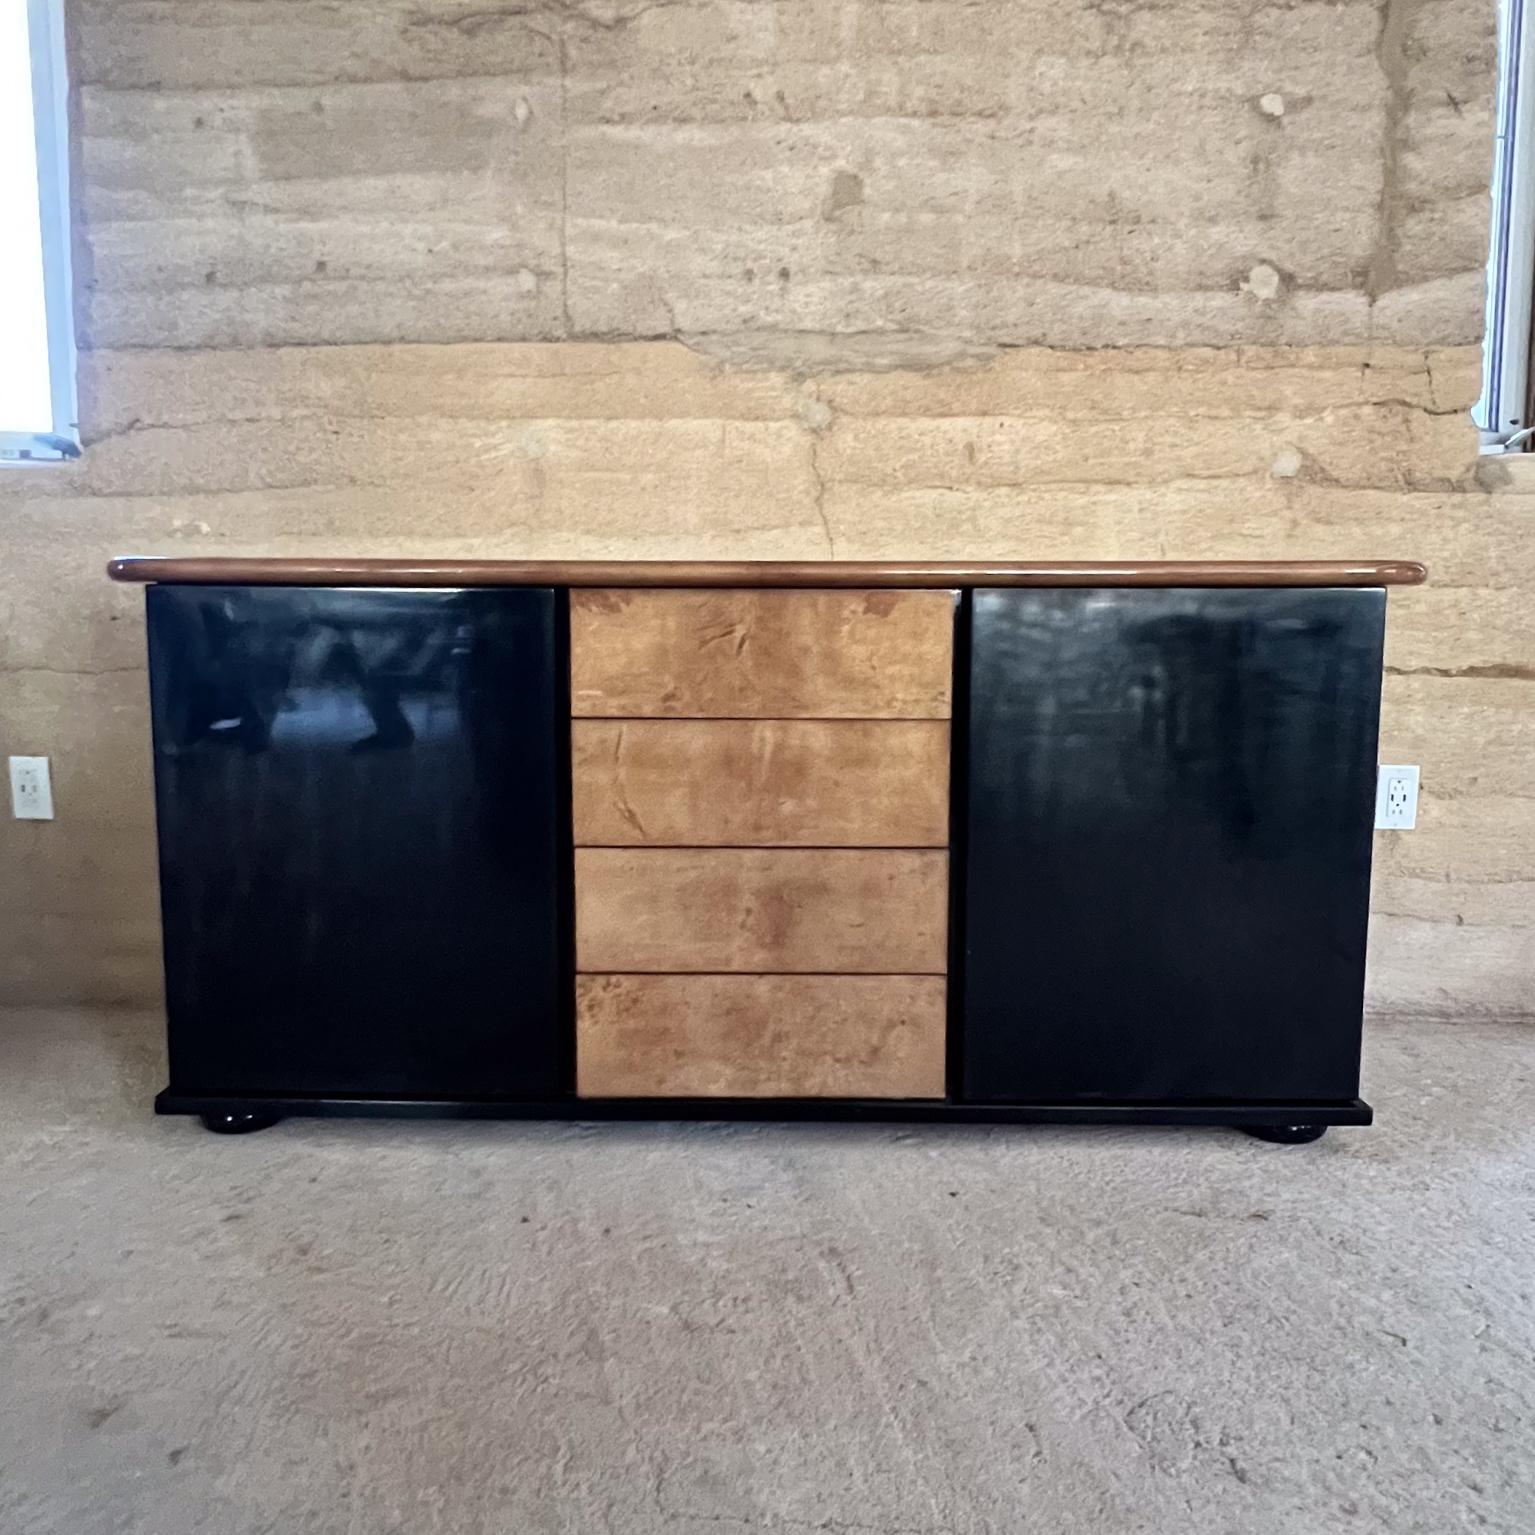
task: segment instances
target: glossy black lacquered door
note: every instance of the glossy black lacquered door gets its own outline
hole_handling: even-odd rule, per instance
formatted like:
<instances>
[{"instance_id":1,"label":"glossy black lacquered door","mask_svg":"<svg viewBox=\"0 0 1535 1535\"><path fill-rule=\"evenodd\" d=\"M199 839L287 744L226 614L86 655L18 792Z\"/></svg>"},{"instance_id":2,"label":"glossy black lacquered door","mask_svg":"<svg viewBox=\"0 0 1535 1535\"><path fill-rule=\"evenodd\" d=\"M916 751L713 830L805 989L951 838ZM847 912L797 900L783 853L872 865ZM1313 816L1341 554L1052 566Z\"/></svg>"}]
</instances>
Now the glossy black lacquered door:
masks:
<instances>
[{"instance_id":1,"label":"glossy black lacquered door","mask_svg":"<svg viewBox=\"0 0 1535 1535\"><path fill-rule=\"evenodd\" d=\"M1382 590L1019 590L977 591L973 600L964 940L962 1088L970 1101L1341 1100L1357 1095L1384 605Z\"/></svg>"},{"instance_id":2,"label":"glossy black lacquered door","mask_svg":"<svg viewBox=\"0 0 1535 1535\"><path fill-rule=\"evenodd\" d=\"M172 1088L183 1092L548 1097L561 1088L562 809L560 656L555 594L547 589L432 591L154 586L147 592Z\"/></svg>"}]
</instances>

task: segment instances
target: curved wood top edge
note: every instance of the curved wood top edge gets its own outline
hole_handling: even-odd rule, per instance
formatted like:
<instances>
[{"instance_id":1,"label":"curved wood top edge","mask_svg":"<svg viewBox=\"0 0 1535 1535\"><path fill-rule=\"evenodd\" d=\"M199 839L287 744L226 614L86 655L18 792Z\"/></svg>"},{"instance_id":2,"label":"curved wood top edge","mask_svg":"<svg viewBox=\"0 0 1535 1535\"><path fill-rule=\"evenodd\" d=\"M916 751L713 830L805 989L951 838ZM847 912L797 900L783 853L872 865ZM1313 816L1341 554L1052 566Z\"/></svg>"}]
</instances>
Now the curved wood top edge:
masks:
<instances>
[{"instance_id":1,"label":"curved wood top edge","mask_svg":"<svg viewBox=\"0 0 1535 1535\"><path fill-rule=\"evenodd\" d=\"M121 556L110 561L107 574L118 582L185 584L393 587L550 586L585 587L879 587L922 588L1037 586L1192 586L1273 587L1418 585L1427 578L1426 566L1412 561L1296 561L950 562L819 562L527 561L488 559L437 560Z\"/></svg>"}]
</instances>

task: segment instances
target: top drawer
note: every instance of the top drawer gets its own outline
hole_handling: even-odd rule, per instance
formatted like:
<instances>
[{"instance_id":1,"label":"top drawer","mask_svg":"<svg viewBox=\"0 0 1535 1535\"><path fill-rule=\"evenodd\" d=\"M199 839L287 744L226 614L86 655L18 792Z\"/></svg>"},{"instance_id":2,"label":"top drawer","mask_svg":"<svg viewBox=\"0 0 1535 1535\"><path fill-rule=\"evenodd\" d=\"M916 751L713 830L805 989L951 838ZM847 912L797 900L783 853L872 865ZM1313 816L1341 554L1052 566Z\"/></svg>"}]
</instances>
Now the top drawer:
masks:
<instances>
[{"instance_id":1,"label":"top drawer","mask_svg":"<svg viewBox=\"0 0 1535 1535\"><path fill-rule=\"evenodd\" d=\"M950 715L955 592L940 590L574 590L570 594L572 711L575 716L630 718L870 718L947 719Z\"/></svg>"}]
</instances>

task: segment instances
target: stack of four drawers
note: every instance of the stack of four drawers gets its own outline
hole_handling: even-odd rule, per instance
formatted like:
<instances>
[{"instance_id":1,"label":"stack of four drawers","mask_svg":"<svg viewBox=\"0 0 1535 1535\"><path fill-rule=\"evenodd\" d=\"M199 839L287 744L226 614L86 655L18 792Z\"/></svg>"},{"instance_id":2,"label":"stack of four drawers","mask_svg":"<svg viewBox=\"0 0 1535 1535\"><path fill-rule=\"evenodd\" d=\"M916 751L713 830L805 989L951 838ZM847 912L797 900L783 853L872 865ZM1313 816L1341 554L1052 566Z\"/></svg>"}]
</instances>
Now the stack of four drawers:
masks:
<instances>
[{"instance_id":1,"label":"stack of four drawers","mask_svg":"<svg viewBox=\"0 0 1535 1535\"><path fill-rule=\"evenodd\" d=\"M571 597L572 742L577 984L577 1093L587 1097L759 1097L939 1098L945 1091L950 726L956 594L948 591L722 590L576 590Z\"/></svg>"}]
</instances>

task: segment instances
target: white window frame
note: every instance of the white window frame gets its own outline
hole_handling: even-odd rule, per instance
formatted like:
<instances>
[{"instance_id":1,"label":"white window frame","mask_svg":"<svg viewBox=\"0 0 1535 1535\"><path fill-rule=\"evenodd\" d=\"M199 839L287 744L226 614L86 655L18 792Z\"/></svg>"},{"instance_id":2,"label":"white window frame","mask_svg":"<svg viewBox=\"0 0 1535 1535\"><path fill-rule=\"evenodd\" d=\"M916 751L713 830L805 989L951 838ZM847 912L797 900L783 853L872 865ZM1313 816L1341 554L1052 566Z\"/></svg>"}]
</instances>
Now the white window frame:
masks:
<instances>
[{"instance_id":1,"label":"white window frame","mask_svg":"<svg viewBox=\"0 0 1535 1535\"><path fill-rule=\"evenodd\" d=\"M5 430L0 422L0 463L33 463L71 459L80 456L70 236L68 81L62 0L26 0L36 142L40 224L42 240L52 431L39 433Z\"/></svg>"},{"instance_id":2,"label":"white window frame","mask_svg":"<svg viewBox=\"0 0 1535 1535\"><path fill-rule=\"evenodd\" d=\"M1482 397L1471 414L1481 432L1483 453L1527 450L1535 433L1530 413L1532 316L1535 306L1535 0L1500 0L1499 13L1496 138L1492 184L1492 231L1488 265Z\"/></svg>"}]
</instances>

